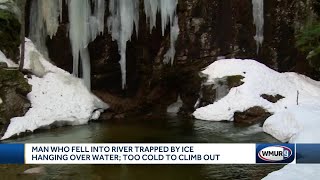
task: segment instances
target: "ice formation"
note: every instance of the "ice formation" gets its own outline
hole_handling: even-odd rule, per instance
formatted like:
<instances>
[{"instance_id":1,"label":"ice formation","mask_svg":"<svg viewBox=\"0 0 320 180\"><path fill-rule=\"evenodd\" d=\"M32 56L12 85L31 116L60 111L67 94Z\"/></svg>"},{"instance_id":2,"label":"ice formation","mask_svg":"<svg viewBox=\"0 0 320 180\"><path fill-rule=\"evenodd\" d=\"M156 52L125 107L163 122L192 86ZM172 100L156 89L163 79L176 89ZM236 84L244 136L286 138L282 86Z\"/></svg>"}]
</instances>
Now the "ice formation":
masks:
<instances>
[{"instance_id":1,"label":"ice formation","mask_svg":"<svg viewBox=\"0 0 320 180\"><path fill-rule=\"evenodd\" d=\"M90 56L87 48L88 44L96 38L99 33L103 33L104 29L105 0L92 0L94 7L93 12L91 12L91 7L90 0L66 0L69 12L69 17L70 25L69 34L73 56L73 73L76 77L80 75L79 71L80 59L82 67L81 68L82 76L87 87L90 88ZM30 32L29 37L36 45L41 52L47 56L46 40L47 36L53 37L57 32L59 25L59 20L62 21L62 12L63 0L33 0L31 4L30 27Z\"/></svg>"},{"instance_id":2,"label":"ice formation","mask_svg":"<svg viewBox=\"0 0 320 180\"><path fill-rule=\"evenodd\" d=\"M128 41L130 40L135 26L136 28L136 34L138 34L139 18L139 0L129 0L131 1L123 0L109 0L109 6L110 16L108 19L108 29L112 36L112 38L118 42L118 49L121 57L120 62L122 78L122 87L124 90L126 83L126 46Z\"/></svg>"},{"instance_id":3,"label":"ice formation","mask_svg":"<svg viewBox=\"0 0 320 180\"><path fill-rule=\"evenodd\" d=\"M46 40L48 34L51 38L56 34L59 24L59 17L62 18L62 0L33 0L31 3L30 27L30 32L29 36L30 38L36 45L39 50L47 56Z\"/></svg>"},{"instance_id":4,"label":"ice formation","mask_svg":"<svg viewBox=\"0 0 320 180\"><path fill-rule=\"evenodd\" d=\"M261 46L263 42L264 38L264 4L264 0L252 0L253 10L253 15L254 23L256 27L256 34L254 38L257 44L257 53L259 53L259 49Z\"/></svg>"},{"instance_id":5,"label":"ice formation","mask_svg":"<svg viewBox=\"0 0 320 180\"><path fill-rule=\"evenodd\" d=\"M179 31L178 18L176 14L176 9L178 2L177 0L144 0L144 7L147 20L149 23L151 33L152 29L156 27L156 20L157 12L159 12L161 16L161 21L162 35L164 35L166 27L169 25L171 26L170 35L170 47L164 57L164 63L169 63L173 64L174 60L175 52L175 43L178 39Z\"/></svg>"},{"instance_id":6,"label":"ice formation","mask_svg":"<svg viewBox=\"0 0 320 180\"><path fill-rule=\"evenodd\" d=\"M169 64L167 63L171 63L171 65L173 65L175 53L176 52L175 48L175 44L178 38L179 32L178 18L179 17L175 16L174 21L171 27L170 34L170 47L166 54L164 56L164 63Z\"/></svg>"},{"instance_id":7,"label":"ice formation","mask_svg":"<svg viewBox=\"0 0 320 180\"><path fill-rule=\"evenodd\" d=\"M98 35L104 31L105 0L66 0L66 4L68 8L70 26L69 27L69 36L71 44L73 57L73 74L76 76L82 76L87 87L90 88L90 57L88 49L88 44L95 39ZM121 56L120 63L122 75L122 87L125 88L126 84L126 46L132 35L135 29L138 36L139 18L139 0L109 0L109 7L110 15L108 19L108 29L113 39L117 41L120 55ZM46 45L46 39L48 35L52 38L57 32L59 25L59 16L62 22L62 0L33 0L31 5L30 26L30 37L35 43L42 53L47 54ZM179 0L144 0L145 12L150 24L150 31L156 26L156 17L158 12L161 17L162 35L164 35L167 26L171 26L170 35L170 47L164 58L165 63L173 63L175 52L175 43L178 37L179 32L178 19L176 15L176 8Z\"/></svg>"},{"instance_id":8,"label":"ice formation","mask_svg":"<svg viewBox=\"0 0 320 180\"><path fill-rule=\"evenodd\" d=\"M80 76L79 70L80 60L81 58L81 64L82 76L85 84L89 89L91 86L90 80L91 78L90 68L91 70L90 61L90 57L88 49L88 44L96 38L99 33L103 33L104 29L104 19L105 7L104 0L94 0L94 13L91 12L91 7L90 0L69 0L68 5L70 26L69 33L70 40L72 49L73 59L73 74L78 77Z\"/></svg>"},{"instance_id":9,"label":"ice formation","mask_svg":"<svg viewBox=\"0 0 320 180\"><path fill-rule=\"evenodd\" d=\"M126 85L126 46L128 41L130 40L134 30L136 30L136 34L138 35L139 20L139 0L134 0L130 1L124 0L109 0L109 7L110 15L108 19L108 29L112 36L113 40L116 40L118 43L119 52L121 57L120 62L122 77L122 88L124 89ZM164 62L169 63L169 62L173 63L175 52L174 46L179 34L178 19L176 15L176 7L179 1L175 0L144 0L144 6L146 17L149 22L150 26L150 32L156 25L156 17L158 12L161 14L162 35L164 35L166 27L169 25L171 26L171 33L170 31L171 39L170 48L166 54Z\"/></svg>"},{"instance_id":10,"label":"ice formation","mask_svg":"<svg viewBox=\"0 0 320 180\"><path fill-rule=\"evenodd\" d=\"M174 24L174 18L176 11L176 7L178 3L178 0L144 0L144 7L146 16L149 21L150 25L150 30L151 32L152 28L156 27L156 18L157 12L159 12L161 16L162 35L164 35L164 34L166 27L169 23Z\"/></svg>"}]
</instances>

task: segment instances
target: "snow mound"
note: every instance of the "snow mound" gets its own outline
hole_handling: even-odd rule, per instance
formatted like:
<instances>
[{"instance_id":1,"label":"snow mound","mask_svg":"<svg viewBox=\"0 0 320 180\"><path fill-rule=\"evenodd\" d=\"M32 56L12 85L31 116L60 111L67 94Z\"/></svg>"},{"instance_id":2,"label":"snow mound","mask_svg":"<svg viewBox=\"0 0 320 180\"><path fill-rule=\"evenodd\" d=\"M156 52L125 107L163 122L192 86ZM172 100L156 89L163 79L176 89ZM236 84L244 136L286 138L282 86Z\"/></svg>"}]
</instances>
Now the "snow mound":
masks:
<instances>
[{"instance_id":1,"label":"snow mound","mask_svg":"<svg viewBox=\"0 0 320 180\"><path fill-rule=\"evenodd\" d=\"M31 102L32 106L24 117L18 117L11 119L11 122L7 130L2 139L6 139L16 134L28 131L33 131L39 128L46 127L56 123L64 123L74 125L86 124L90 119L97 119L97 115L104 110L108 108L108 105L103 102L95 96L87 89L82 80L74 77L67 72L53 65L48 61L38 52L33 44L30 40L27 40L26 45L26 49L25 68L30 70L36 74L27 80L32 86L32 92L28 93L28 98Z\"/></svg>"},{"instance_id":2,"label":"snow mound","mask_svg":"<svg viewBox=\"0 0 320 180\"><path fill-rule=\"evenodd\" d=\"M197 109L193 114L197 119L215 121L219 121L224 120L233 121L233 116L236 111L242 112L252 107L257 106L263 107L263 108L271 113L281 112L285 110L290 106L295 106L297 103L297 95L299 91L299 105L317 104L320 97L320 83L304 76L294 73L280 73L275 71L256 61L252 60L227 59L225 60L220 60L215 62L201 72L208 77L207 83L214 83L216 79L222 78L228 76L240 75L244 77L244 84L236 88L232 88L227 96L218 101L213 104ZM262 94L275 95L280 94L286 98L280 100L276 103L269 102L261 97Z\"/></svg>"},{"instance_id":3,"label":"snow mound","mask_svg":"<svg viewBox=\"0 0 320 180\"><path fill-rule=\"evenodd\" d=\"M216 121L227 120L232 121L235 111L244 111L255 106L260 106L274 114L266 120L263 126L263 130L274 137L283 142L296 143L320 143L320 87L320 83L302 75L294 73L280 73L270 69L264 65L252 60L227 59L217 61L205 69L202 73L208 77L207 83L215 83L215 80L227 76L240 75L245 76L243 85L231 89L228 95L213 104L198 109L194 112L194 116L198 119ZM282 169L268 175L264 180L285 179L315 179L320 176L320 165L287 165ZM279 94L285 97L277 102L273 103L266 100L261 97L262 94L275 95ZM298 106L297 103L297 96L298 98Z\"/></svg>"}]
</instances>

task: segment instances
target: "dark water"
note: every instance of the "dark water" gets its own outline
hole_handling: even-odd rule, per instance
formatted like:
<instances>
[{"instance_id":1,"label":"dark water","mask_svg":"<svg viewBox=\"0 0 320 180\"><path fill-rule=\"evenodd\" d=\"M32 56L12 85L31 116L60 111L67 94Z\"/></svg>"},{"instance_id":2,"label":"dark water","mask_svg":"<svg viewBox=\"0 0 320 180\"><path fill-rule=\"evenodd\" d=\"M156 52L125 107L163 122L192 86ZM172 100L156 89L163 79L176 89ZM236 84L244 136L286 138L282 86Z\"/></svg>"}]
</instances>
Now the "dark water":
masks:
<instances>
[{"instance_id":1,"label":"dark water","mask_svg":"<svg viewBox=\"0 0 320 180\"><path fill-rule=\"evenodd\" d=\"M181 119L166 116L168 117L148 118L143 120L135 121L130 120L130 123L93 123L83 126L54 128L50 130L42 130L28 136L8 141L6 142L31 143L97 143L120 142L148 143L169 142L186 142L193 143L197 142L220 143L245 143L268 142L277 142L274 138L262 132L262 130L259 126L247 127L234 127L233 123L216 122L196 121ZM251 165L147 165L118 165L114 166L108 165L45 165L46 174L35 176L20 175L18 174L29 168L28 166L0 166L0 174L5 179L80 179L141 180L190 180L213 179L260 179L273 171L281 168L281 166Z\"/></svg>"}]
</instances>

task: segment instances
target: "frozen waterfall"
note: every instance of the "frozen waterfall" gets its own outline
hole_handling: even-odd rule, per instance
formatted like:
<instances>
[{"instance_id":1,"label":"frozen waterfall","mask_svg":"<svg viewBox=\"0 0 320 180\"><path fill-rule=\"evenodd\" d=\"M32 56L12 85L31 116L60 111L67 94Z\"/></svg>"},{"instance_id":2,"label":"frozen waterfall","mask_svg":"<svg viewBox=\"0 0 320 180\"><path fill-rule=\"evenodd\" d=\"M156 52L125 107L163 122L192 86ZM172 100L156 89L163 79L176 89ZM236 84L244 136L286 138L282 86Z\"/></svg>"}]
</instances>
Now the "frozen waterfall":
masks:
<instances>
[{"instance_id":1,"label":"frozen waterfall","mask_svg":"<svg viewBox=\"0 0 320 180\"><path fill-rule=\"evenodd\" d=\"M108 19L108 29L112 36L113 40L117 40L119 51L121 57L120 62L122 77L122 88L124 89L126 85L126 50L127 42L130 40L134 30L138 36L139 18L139 0L109 0L109 7L110 15ZM162 34L163 36L167 26L170 25L171 29L170 34L171 38L170 48L166 54L164 58L166 63L173 63L175 52L175 41L177 40L179 32L178 21L176 14L176 7L179 1L175 0L144 0L144 5L145 13L150 25L150 32L156 25L156 17L159 12L161 16Z\"/></svg>"},{"instance_id":2,"label":"frozen waterfall","mask_svg":"<svg viewBox=\"0 0 320 180\"><path fill-rule=\"evenodd\" d=\"M256 34L254 38L257 44L257 53L259 53L259 50L263 42L264 38L264 0L252 0L253 10L253 15L254 23L256 27Z\"/></svg>"},{"instance_id":3,"label":"frozen waterfall","mask_svg":"<svg viewBox=\"0 0 320 180\"><path fill-rule=\"evenodd\" d=\"M46 39L49 34L50 38L52 38L56 33L58 29L59 23L59 17L62 18L62 0L33 0L31 3L30 27L30 32L29 36L32 41L34 42L37 47L43 54L47 56Z\"/></svg>"},{"instance_id":4,"label":"frozen waterfall","mask_svg":"<svg viewBox=\"0 0 320 180\"><path fill-rule=\"evenodd\" d=\"M79 78L79 66L81 63L81 68L82 76L87 87L90 88L90 57L87 45L96 38L101 33L103 33L104 29L105 0L65 0L68 7L70 25L69 34L72 49L73 59L73 74ZM30 32L29 37L36 45L41 52L47 56L46 40L47 36L53 37L57 32L59 25L59 21L62 21L62 12L63 0L32 0L31 4L30 27ZM91 12L91 1L93 4L93 12Z\"/></svg>"},{"instance_id":5,"label":"frozen waterfall","mask_svg":"<svg viewBox=\"0 0 320 180\"><path fill-rule=\"evenodd\" d=\"M78 77L82 76L87 87L90 88L90 55L88 49L88 44L94 40L98 35L104 32L105 0L65 0L69 15L69 36L72 50L73 60L73 74ZM126 56L127 42L131 39L134 29L138 36L139 18L139 0L109 0L109 8L110 14L107 25L109 32L112 36L113 40L116 40L118 44L118 50L121 57L120 62L122 78L122 88L124 89L126 85ZM32 0L30 20L30 37L40 50L46 54L46 40L47 36L53 37L57 32L59 25L59 21L62 21L62 12L63 0ZM178 37L179 32L178 19L176 13L176 8L179 0L144 0L144 7L147 19L150 25L150 32L156 25L156 19L158 12L161 18L161 25L162 35L164 35L166 27L170 27L170 47L164 58L165 63L173 63L175 52L175 43Z\"/></svg>"}]
</instances>

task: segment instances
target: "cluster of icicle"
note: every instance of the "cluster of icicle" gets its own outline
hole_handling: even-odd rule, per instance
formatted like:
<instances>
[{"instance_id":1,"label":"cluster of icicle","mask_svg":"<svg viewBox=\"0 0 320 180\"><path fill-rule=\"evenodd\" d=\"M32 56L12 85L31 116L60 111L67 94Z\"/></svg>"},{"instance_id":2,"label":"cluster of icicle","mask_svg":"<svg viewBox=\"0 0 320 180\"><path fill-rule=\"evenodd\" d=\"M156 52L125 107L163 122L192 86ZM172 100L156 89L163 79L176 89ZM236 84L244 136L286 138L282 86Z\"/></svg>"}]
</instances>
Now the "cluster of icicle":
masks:
<instances>
[{"instance_id":1,"label":"cluster of icicle","mask_svg":"<svg viewBox=\"0 0 320 180\"><path fill-rule=\"evenodd\" d=\"M112 38L118 42L118 46L121 57L120 63L121 67L122 75L122 88L125 88L126 82L126 47L127 43L130 39L135 29L137 35L138 34L139 20L139 0L109 0L109 10L111 15L108 19L108 29L112 36ZM171 47L165 55L165 63L173 63L174 59L175 51L175 43L178 37L179 32L178 19L176 13L176 8L179 0L144 0L144 8L147 19L150 25L150 33L156 26L156 18L158 11L161 16L162 34L163 36L166 28L170 23L171 29L170 34L171 44L170 42Z\"/></svg>"},{"instance_id":2,"label":"cluster of icicle","mask_svg":"<svg viewBox=\"0 0 320 180\"><path fill-rule=\"evenodd\" d=\"M96 38L99 33L103 33L104 29L105 0L65 0L68 7L70 25L69 28L69 35L72 49L73 59L73 73L75 76L79 76L79 63L81 58L82 69L81 70L85 85L90 89L90 58L88 48L88 44ZM59 21L62 22L62 12L63 0L33 0L31 5L30 26L30 38L36 45L39 50L45 54L47 53L46 46L46 38L48 34L52 38L56 34L59 26ZM91 1L94 6L94 11L91 13Z\"/></svg>"},{"instance_id":3,"label":"cluster of icicle","mask_svg":"<svg viewBox=\"0 0 320 180\"><path fill-rule=\"evenodd\" d=\"M73 60L73 74L79 77L79 65L81 64L82 76L87 87L90 88L90 57L88 49L88 44L96 38L98 34L103 33L104 29L105 0L65 0L67 4L68 8L70 25L69 30L69 35L72 48ZM117 41L121 58L120 63L122 75L122 87L125 88L126 84L126 45L135 30L138 35L139 17L139 0L109 0L109 6L110 16L108 19L108 29L113 39ZM47 52L45 42L48 34L51 38L57 33L59 23L62 19L62 0L33 0L31 5L30 28L30 37L37 46L43 52ZM175 52L175 43L179 35L178 19L176 15L176 7L179 0L144 0L144 7L147 19L150 24L150 32L156 25L156 17L158 12L161 16L162 32L163 36L166 26L170 24L171 28L170 34L171 43L171 47L165 55L165 63L173 63ZM94 9L91 13L91 1L94 5Z\"/></svg>"},{"instance_id":4,"label":"cluster of icicle","mask_svg":"<svg viewBox=\"0 0 320 180\"><path fill-rule=\"evenodd\" d=\"M259 50L263 42L264 38L264 4L264 0L252 0L253 9L253 13L254 23L256 27L256 34L254 38L256 42L257 46L257 55L259 52Z\"/></svg>"}]
</instances>

